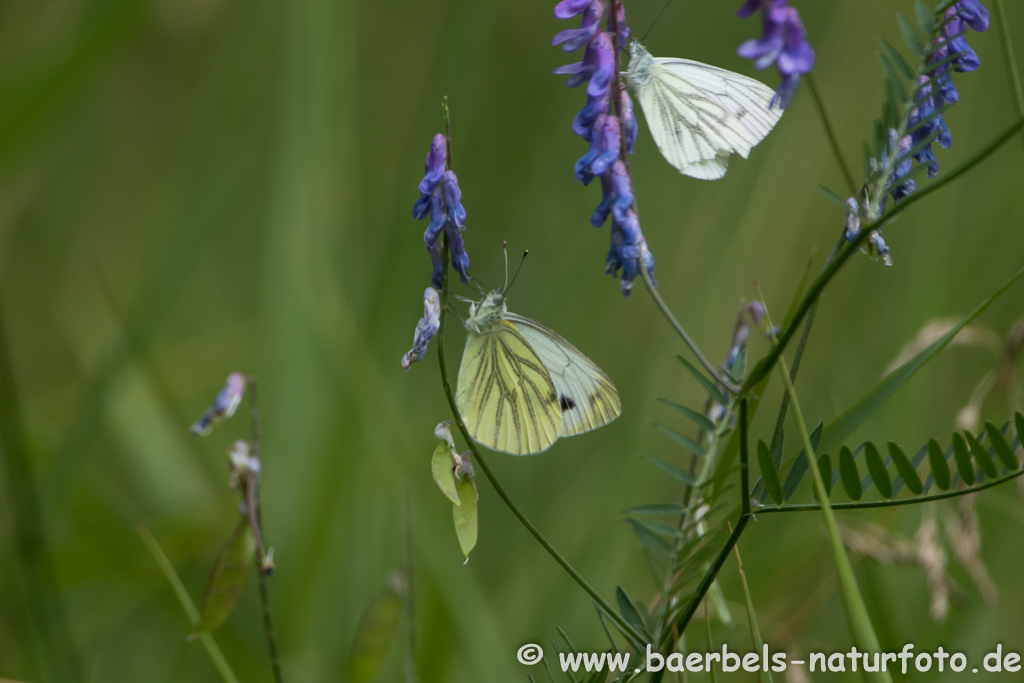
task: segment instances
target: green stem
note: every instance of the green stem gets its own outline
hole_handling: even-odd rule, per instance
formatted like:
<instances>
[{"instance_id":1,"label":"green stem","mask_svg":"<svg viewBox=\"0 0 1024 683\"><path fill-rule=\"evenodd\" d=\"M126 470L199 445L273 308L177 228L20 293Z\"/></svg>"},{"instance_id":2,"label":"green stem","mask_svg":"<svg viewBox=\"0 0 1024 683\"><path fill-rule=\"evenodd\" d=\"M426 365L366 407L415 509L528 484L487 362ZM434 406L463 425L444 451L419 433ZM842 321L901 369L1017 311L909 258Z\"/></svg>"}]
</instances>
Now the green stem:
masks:
<instances>
[{"instance_id":1,"label":"green stem","mask_svg":"<svg viewBox=\"0 0 1024 683\"><path fill-rule=\"evenodd\" d=\"M824 517L827 531L836 564L844 606L851 631L857 644L869 652L880 652L881 649L862 596L857 585L852 566L842 541L834 513L831 506L807 427L789 372L785 359L779 356L779 373L790 397L794 415L808 462L808 468L811 472L815 493ZM887 672L876 672L870 677L875 681L891 683L891 678ZM765 317L771 330L771 321L766 309Z\"/></svg>"},{"instance_id":2,"label":"green stem","mask_svg":"<svg viewBox=\"0 0 1024 683\"><path fill-rule=\"evenodd\" d=\"M82 669L62 602L53 560L47 547L42 501L38 490L14 375L14 364L8 344L5 327L0 316L0 481L7 504L17 561L16 567L21 579L28 616L30 636L45 678L57 681L82 681Z\"/></svg>"},{"instance_id":3,"label":"green stem","mask_svg":"<svg viewBox=\"0 0 1024 683\"><path fill-rule=\"evenodd\" d=\"M855 510L873 508L884 508L923 503L952 498L975 493L999 485L1017 478L1024 474L1024 468L1012 475L969 488L949 491L939 494L895 500L882 500L862 502L839 503L830 505L833 510ZM817 504L798 504L794 505L768 506L759 508L756 512L757 515L779 512L798 512L818 510L822 507Z\"/></svg>"},{"instance_id":4,"label":"green stem","mask_svg":"<svg viewBox=\"0 0 1024 683\"><path fill-rule=\"evenodd\" d=\"M864 241L872 231L882 228L911 205L927 197L972 169L1013 137L1024 125L1024 117L1021 117L988 144L939 180L932 183L925 188L907 197L896 207L889 210L875 222L862 225L861 232L841 249L835 258L812 283L799 305L793 319L778 338L778 342L748 376L741 389L740 396L747 396L755 385L773 369L804 318L823 290Z\"/></svg>"},{"instance_id":5,"label":"green stem","mask_svg":"<svg viewBox=\"0 0 1024 683\"><path fill-rule=\"evenodd\" d=\"M830 148L844 180L848 192L851 196L857 194L857 188L852 175L844 159L832 124L817 86L813 73L809 73L805 77L810 90L817 114L826 134Z\"/></svg>"},{"instance_id":6,"label":"green stem","mask_svg":"<svg viewBox=\"0 0 1024 683\"><path fill-rule=\"evenodd\" d=\"M751 516L750 507L748 431L748 409L747 400L743 399L739 404L740 446L741 487L741 513L729 537L705 573L687 605L686 609L675 622L674 628L665 630L659 644L662 654L667 654L668 650L673 644L676 634L682 639L688 625L702 600L710 589L722 567L742 534ZM665 674L663 669L652 677L651 683L659 683Z\"/></svg>"},{"instance_id":7,"label":"green stem","mask_svg":"<svg viewBox=\"0 0 1024 683\"><path fill-rule=\"evenodd\" d=\"M1015 54L1003 0L995 0L995 7L1001 32L1001 36L1008 72L1015 94L1018 114L1024 116L1024 88ZM1021 139L1024 145L1024 134Z\"/></svg>"},{"instance_id":8,"label":"green stem","mask_svg":"<svg viewBox=\"0 0 1024 683\"><path fill-rule=\"evenodd\" d=\"M748 621L755 653L756 652L762 652L764 644L757 620L752 598L737 543L734 548L741 585L744 596L746 609L748 614ZM759 673L759 679L764 683L773 683L773 678L768 670Z\"/></svg>"},{"instance_id":9,"label":"green stem","mask_svg":"<svg viewBox=\"0 0 1024 683\"><path fill-rule=\"evenodd\" d=\"M247 507L253 507L250 511L252 531L257 542L257 548L254 558L258 580L264 630L266 635L273 676L276 683L284 683L275 628L273 623L268 584L268 573L273 570L272 564L268 567L268 558L263 541L262 515L260 491L260 475L256 476L246 488L251 490L252 499ZM261 462L261 432L258 403L257 382L255 377L247 377L252 430L252 455Z\"/></svg>"},{"instance_id":10,"label":"green stem","mask_svg":"<svg viewBox=\"0 0 1024 683\"><path fill-rule=\"evenodd\" d=\"M153 536L141 521L136 523L137 530L173 589L190 622L194 626L199 623L200 615L191 599L187 590L175 571L172 565ZM238 680L213 637L209 631L201 633L197 636L218 672L225 683L238 683Z\"/></svg>"},{"instance_id":11,"label":"green stem","mask_svg":"<svg viewBox=\"0 0 1024 683\"><path fill-rule=\"evenodd\" d=\"M710 363L690 336L676 318L661 296L647 268L642 253L638 257L639 267L646 286L659 310L685 344L711 376L732 394L738 393L739 389L722 370ZM619 29L617 19L622 0L611 0L609 15L609 32L612 36L615 74L622 74L621 56L622 47L619 43ZM626 130L621 105L623 85L620 76L612 79L612 98L614 111L621 130ZM634 186L625 134L620 139L620 159L624 164L631 188ZM633 210L637 212L635 195L634 191ZM647 248L643 243L642 248Z\"/></svg>"}]
</instances>

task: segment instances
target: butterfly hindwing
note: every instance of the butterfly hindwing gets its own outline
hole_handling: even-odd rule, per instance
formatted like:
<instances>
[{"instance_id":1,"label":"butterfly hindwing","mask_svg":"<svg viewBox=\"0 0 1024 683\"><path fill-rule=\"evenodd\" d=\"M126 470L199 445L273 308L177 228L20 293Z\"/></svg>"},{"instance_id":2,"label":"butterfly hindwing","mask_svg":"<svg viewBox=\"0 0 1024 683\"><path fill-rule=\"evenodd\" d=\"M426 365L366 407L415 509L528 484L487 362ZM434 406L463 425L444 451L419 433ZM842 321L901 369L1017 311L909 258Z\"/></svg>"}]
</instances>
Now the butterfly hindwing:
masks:
<instances>
[{"instance_id":1,"label":"butterfly hindwing","mask_svg":"<svg viewBox=\"0 0 1024 683\"><path fill-rule=\"evenodd\" d=\"M634 86L652 136L664 157L682 173L701 179L716 179L724 176L730 155L735 153L746 159L752 149L770 132L781 116L781 109L770 107L775 92L760 81L713 66L689 60L669 58L652 58L644 51L641 58L648 66L642 84Z\"/></svg>"},{"instance_id":2,"label":"butterfly hindwing","mask_svg":"<svg viewBox=\"0 0 1024 683\"><path fill-rule=\"evenodd\" d=\"M504 317L514 325L537 354L550 375L558 395L558 404L562 414L561 436L570 436L592 430L609 423L621 414L621 403L617 389L605 373L592 361L556 332L531 319L507 312Z\"/></svg>"},{"instance_id":3,"label":"butterfly hindwing","mask_svg":"<svg viewBox=\"0 0 1024 683\"><path fill-rule=\"evenodd\" d=\"M501 322L479 333L471 332L468 336L459 373L456 404L470 434L476 441L491 449L517 455L542 452L551 446L559 436L563 419L558 397L551 375L533 347L511 323Z\"/></svg>"}]
</instances>

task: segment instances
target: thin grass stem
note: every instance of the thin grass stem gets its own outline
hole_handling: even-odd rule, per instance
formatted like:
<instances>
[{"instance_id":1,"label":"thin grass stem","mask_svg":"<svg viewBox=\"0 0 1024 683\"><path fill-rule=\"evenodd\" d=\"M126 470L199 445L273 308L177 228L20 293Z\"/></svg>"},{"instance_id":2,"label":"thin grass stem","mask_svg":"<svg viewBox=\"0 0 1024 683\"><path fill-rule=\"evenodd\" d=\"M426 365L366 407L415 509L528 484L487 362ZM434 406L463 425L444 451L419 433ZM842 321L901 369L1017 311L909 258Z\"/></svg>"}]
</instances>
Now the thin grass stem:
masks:
<instances>
[{"instance_id":1,"label":"thin grass stem","mask_svg":"<svg viewBox=\"0 0 1024 683\"><path fill-rule=\"evenodd\" d=\"M841 151L835 131L817 86L813 73L808 73L805 77L809 87L818 117L821 123L829 143L830 148L846 185L847 192L851 195L857 195L857 188L854 179Z\"/></svg>"}]
</instances>

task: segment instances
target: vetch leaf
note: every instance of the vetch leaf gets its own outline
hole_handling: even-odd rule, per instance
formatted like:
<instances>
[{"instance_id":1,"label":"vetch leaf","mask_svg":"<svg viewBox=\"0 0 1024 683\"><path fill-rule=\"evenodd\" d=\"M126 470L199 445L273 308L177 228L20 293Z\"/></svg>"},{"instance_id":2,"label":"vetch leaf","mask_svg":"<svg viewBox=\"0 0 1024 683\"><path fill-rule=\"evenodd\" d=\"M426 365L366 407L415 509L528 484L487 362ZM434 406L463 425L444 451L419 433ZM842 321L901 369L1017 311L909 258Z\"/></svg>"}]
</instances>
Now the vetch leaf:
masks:
<instances>
[{"instance_id":1,"label":"vetch leaf","mask_svg":"<svg viewBox=\"0 0 1024 683\"><path fill-rule=\"evenodd\" d=\"M914 70L906 60L900 51L888 41L881 37L879 41L890 63L899 73L904 78L908 80L913 80L915 76Z\"/></svg>"},{"instance_id":2,"label":"vetch leaf","mask_svg":"<svg viewBox=\"0 0 1024 683\"><path fill-rule=\"evenodd\" d=\"M707 455L705 450L697 443L688 437L666 426L659 423L651 423L668 436L679 445L692 454L698 457L704 457Z\"/></svg>"},{"instance_id":3,"label":"vetch leaf","mask_svg":"<svg viewBox=\"0 0 1024 683\"><path fill-rule=\"evenodd\" d=\"M807 454L802 449L791 466L782 488L783 500L788 500L794 493L808 470L809 464ZM817 452L821 440L823 427L822 422L819 422L809 435L812 448Z\"/></svg>"},{"instance_id":4,"label":"vetch leaf","mask_svg":"<svg viewBox=\"0 0 1024 683\"><path fill-rule=\"evenodd\" d=\"M932 34L936 28L935 17L933 11L921 0L916 0L915 5L915 15L919 28L927 35Z\"/></svg>"},{"instance_id":5,"label":"vetch leaf","mask_svg":"<svg viewBox=\"0 0 1024 683\"><path fill-rule=\"evenodd\" d=\"M693 486L697 485L695 477L686 471L657 459L646 456L640 456L642 459L646 460L668 474L688 485Z\"/></svg>"},{"instance_id":6,"label":"vetch leaf","mask_svg":"<svg viewBox=\"0 0 1024 683\"><path fill-rule=\"evenodd\" d=\"M234 609L253 563L255 545L247 519L243 517L239 520L217 558L208 583L199 620L192 633L197 634L214 629L225 621Z\"/></svg>"},{"instance_id":7,"label":"vetch leaf","mask_svg":"<svg viewBox=\"0 0 1024 683\"><path fill-rule=\"evenodd\" d=\"M1019 463L1011 448L1009 443L999 428L991 422L985 422L985 428L996 454L1004 465L1009 471L1014 472L1019 468Z\"/></svg>"},{"instance_id":8,"label":"vetch leaf","mask_svg":"<svg viewBox=\"0 0 1024 683\"><path fill-rule=\"evenodd\" d=\"M865 458L869 474L869 478L874 481L875 486L884 498L891 498L893 493L891 481L885 465L876 446L870 442L865 443Z\"/></svg>"},{"instance_id":9,"label":"vetch leaf","mask_svg":"<svg viewBox=\"0 0 1024 683\"><path fill-rule=\"evenodd\" d=\"M450 447L447 442L440 442L435 449L431 462L432 476L437 487L451 502L457 506L461 505L453 470L453 460Z\"/></svg>"},{"instance_id":10,"label":"vetch leaf","mask_svg":"<svg viewBox=\"0 0 1024 683\"><path fill-rule=\"evenodd\" d=\"M901 14L897 14L897 21L903 38L910 50L917 55L922 57L927 55L927 51L920 37L910 22Z\"/></svg>"},{"instance_id":11,"label":"vetch leaf","mask_svg":"<svg viewBox=\"0 0 1024 683\"><path fill-rule=\"evenodd\" d=\"M830 458L828 454L823 454L818 457L818 468L827 494L831 494L832 483L831 474L832 474Z\"/></svg>"},{"instance_id":12,"label":"vetch leaf","mask_svg":"<svg viewBox=\"0 0 1024 683\"><path fill-rule=\"evenodd\" d=\"M478 528L477 492L470 477L463 476L458 486L458 494L461 505L453 505L453 516L455 529L458 541L463 554L468 562L469 554L477 544Z\"/></svg>"},{"instance_id":13,"label":"vetch leaf","mask_svg":"<svg viewBox=\"0 0 1024 683\"><path fill-rule=\"evenodd\" d=\"M1017 432L1017 440L1024 444L1024 412L1017 412L1014 419Z\"/></svg>"},{"instance_id":14,"label":"vetch leaf","mask_svg":"<svg viewBox=\"0 0 1024 683\"><path fill-rule=\"evenodd\" d=\"M995 465L990 456L986 447L973 435L969 432L965 431L964 433L974 458L985 475L994 480L998 475Z\"/></svg>"},{"instance_id":15,"label":"vetch leaf","mask_svg":"<svg viewBox=\"0 0 1024 683\"><path fill-rule=\"evenodd\" d=\"M703 414L699 412L677 403L663 398L656 399L661 403L672 408L689 419L701 429L709 433L715 431L715 426L713 422Z\"/></svg>"},{"instance_id":16,"label":"vetch leaf","mask_svg":"<svg viewBox=\"0 0 1024 683\"><path fill-rule=\"evenodd\" d=\"M928 455L930 467L935 483L942 491L948 490L951 482L950 477L951 477L949 467L944 452L939 444L935 439L931 439L928 444Z\"/></svg>"},{"instance_id":17,"label":"vetch leaf","mask_svg":"<svg viewBox=\"0 0 1024 683\"><path fill-rule=\"evenodd\" d=\"M352 645L348 680L352 683L370 683L375 680L390 649L391 644L399 624L401 612L401 601L399 595L389 587L379 593L367 607L360 619Z\"/></svg>"},{"instance_id":18,"label":"vetch leaf","mask_svg":"<svg viewBox=\"0 0 1024 683\"><path fill-rule=\"evenodd\" d=\"M616 600L621 616L630 624L646 635L646 628L638 610L632 600L620 585L616 587Z\"/></svg>"},{"instance_id":19,"label":"vetch leaf","mask_svg":"<svg viewBox=\"0 0 1024 683\"><path fill-rule=\"evenodd\" d=\"M644 524L642 520L630 516L626 521L630 524L638 538L645 547L646 550L654 556L659 552L667 554L672 552L671 545L661 536L657 534Z\"/></svg>"},{"instance_id":20,"label":"vetch leaf","mask_svg":"<svg viewBox=\"0 0 1024 683\"><path fill-rule=\"evenodd\" d=\"M954 433L953 438L954 455L960 477L966 485L971 486L976 482L975 474L969 451L963 437L960 433Z\"/></svg>"},{"instance_id":21,"label":"vetch leaf","mask_svg":"<svg viewBox=\"0 0 1024 683\"><path fill-rule=\"evenodd\" d=\"M780 504L783 502L782 491L779 475L772 460L768 447L763 440L759 440L757 449L759 466L761 472L762 480L769 495L776 504Z\"/></svg>"},{"instance_id":22,"label":"vetch leaf","mask_svg":"<svg viewBox=\"0 0 1024 683\"><path fill-rule=\"evenodd\" d=\"M819 183L814 183L814 187L827 199L843 210L844 212L849 213L849 207L847 206L845 201L829 188Z\"/></svg>"},{"instance_id":23,"label":"vetch leaf","mask_svg":"<svg viewBox=\"0 0 1024 683\"><path fill-rule=\"evenodd\" d=\"M891 458L894 463L902 481L907 487L912 492L916 495L921 495L923 488L921 480L914 466L901 448L891 440L888 444L888 448ZM894 493L898 493L898 489L894 488Z\"/></svg>"},{"instance_id":24,"label":"vetch leaf","mask_svg":"<svg viewBox=\"0 0 1024 683\"><path fill-rule=\"evenodd\" d=\"M895 104L909 101L909 96L903 83L897 71L897 67L893 64L888 56L884 52L879 55L886 81L890 89L890 101Z\"/></svg>"},{"instance_id":25,"label":"vetch leaf","mask_svg":"<svg viewBox=\"0 0 1024 683\"><path fill-rule=\"evenodd\" d=\"M841 478L844 489L849 497L854 500L859 500L862 494L861 482L858 470L851 451L848 447L843 446L840 451L840 466Z\"/></svg>"},{"instance_id":26,"label":"vetch leaf","mask_svg":"<svg viewBox=\"0 0 1024 683\"><path fill-rule=\"evenodd\" d=\"M734 381L741 384L745 376L747 357L747 353L746 348L742 348L738 354L731 369L730 374Z\"/></svg>"},{"instance_id":27,"label":"vetch leaf","mask_svg":"<svg viewBox=\"0 0 1024 683\"><path fill-rule=\"evenodd\" d=\"M715 401L724 406L728 405L729 401L720 388L711 380L681 355L675 356L691 373L702 385Z\"/></svg>"}]
</instances>

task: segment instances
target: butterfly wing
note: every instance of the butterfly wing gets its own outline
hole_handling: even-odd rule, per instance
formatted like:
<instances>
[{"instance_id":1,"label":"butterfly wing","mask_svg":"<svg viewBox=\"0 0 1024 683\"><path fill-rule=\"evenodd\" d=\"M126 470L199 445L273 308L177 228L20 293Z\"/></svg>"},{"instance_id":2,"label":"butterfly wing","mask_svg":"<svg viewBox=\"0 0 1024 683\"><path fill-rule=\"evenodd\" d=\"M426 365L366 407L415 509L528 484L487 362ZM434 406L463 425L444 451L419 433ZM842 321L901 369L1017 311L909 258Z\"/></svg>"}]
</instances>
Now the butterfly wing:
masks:
<instances>
[{"instance_id":1,"label":"butterfly wing","mask_svg":"<svg viewBox=\"0 0 1024 683\"><path fill-rule=\"evenodd\" d=\"M539 453L550 447L559 436L562 424L562 415L552 377L539 356L515 326L501 320L497 325L480 333L469 332L458 377L456 404L470 434L476 441L491 449L517 455Z\"/></svg>"},{"instance_id":2,"label":"butterfly wing","mask_svg":"<svg viewBox=\"0 0 1024 683\"><path fill-rule=\"evenodd\" d=\"M650 130L663 156L682 173L701 179L716 179L725 175L730 154L735 153L746 159L752 149L770 132L781 116L781 109L769 107L775 92L760 81L713 66L689 60L669 58L654 58L653 76L638 88L637 94Z\"/></svg>"},{"instance_id":3,"label":"butterfly wing","mask_svg":"<svg viewBox=\"0 0 1024 683\"><path fill-rule=\"evenodd\" d=\"M556 332L531 319L506 312L505 319L513 323L540 358L551 377L558 395L558 405L562 412L561 436L570 436L592 430L611 422L621 414L621 403L617 389L605 373L592 361Z\"/></svg>"}]
</instances>

